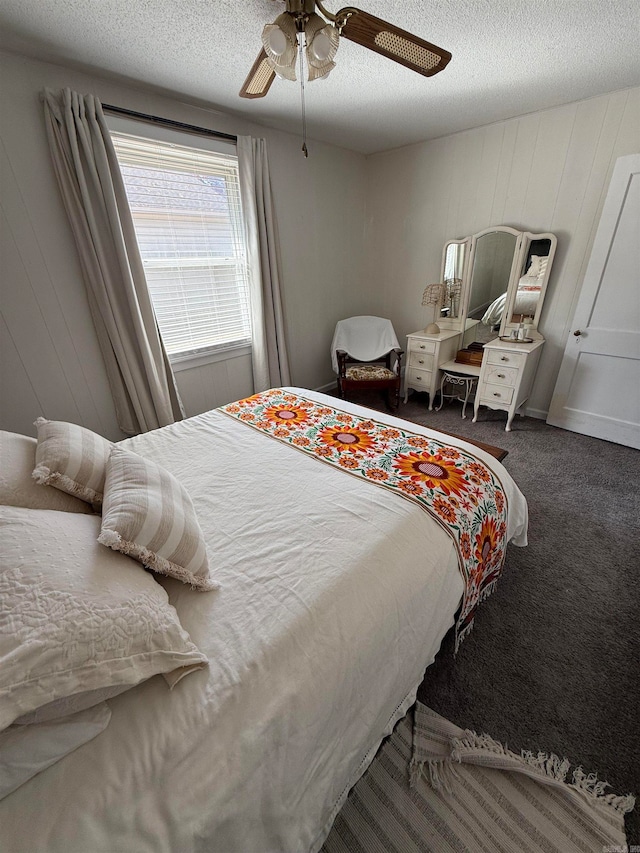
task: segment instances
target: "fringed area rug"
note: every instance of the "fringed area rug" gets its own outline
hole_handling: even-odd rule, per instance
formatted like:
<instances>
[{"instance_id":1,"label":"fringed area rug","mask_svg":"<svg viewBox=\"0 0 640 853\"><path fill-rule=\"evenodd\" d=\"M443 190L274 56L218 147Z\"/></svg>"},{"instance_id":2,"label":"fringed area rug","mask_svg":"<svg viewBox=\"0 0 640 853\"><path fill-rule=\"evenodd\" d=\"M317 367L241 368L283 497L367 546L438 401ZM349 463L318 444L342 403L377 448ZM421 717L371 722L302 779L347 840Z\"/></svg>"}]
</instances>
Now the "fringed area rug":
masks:
<instances>
[{"instance_id":1,"label":"fringed area rug","mask_svg":"<svg viewBox=\"0 0 640 853\"><path fill-rule=\"evenodd\" d=\"M351 792L322 848L322 853L469 853L602 853L603 849L626 849L624 814L634 808L634 796L619 797L605 792L606 784L576 768L570 783L566 779L570 763L553 755L512 752L488 736L459 728L417 702L412 726L411 713L404 718L381 748L371 766Z\"/></svg>"}]
</instances>

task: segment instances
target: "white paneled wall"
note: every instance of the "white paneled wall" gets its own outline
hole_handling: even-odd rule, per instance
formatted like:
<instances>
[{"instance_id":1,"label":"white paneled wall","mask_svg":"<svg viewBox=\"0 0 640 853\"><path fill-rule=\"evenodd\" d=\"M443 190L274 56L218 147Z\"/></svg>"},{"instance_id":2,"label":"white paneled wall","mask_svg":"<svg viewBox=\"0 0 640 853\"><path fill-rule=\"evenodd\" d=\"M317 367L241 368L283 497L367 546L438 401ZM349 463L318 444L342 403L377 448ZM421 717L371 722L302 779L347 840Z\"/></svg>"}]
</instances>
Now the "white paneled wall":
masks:
<instances>
[{"instance_id":1,"label":"white paneled wall","mask_svg":"<svg viewBox=\"0 0 640 853\"><path fill-rule=\"evenodd\" d=\"M464 237L493 225L506 224L525 230L554 232L558 238L558 248L539 329L547 339L527 412L545 418L614 162L619 156L640 151L640 88L635 88L537 113L368 158L368 228L366 238L369 255L368 279L373 287L383 293L383 311L393 320L399 335L423 328L427 319L420 305L423 286L439 280L442 248L446 240Z\"/></svg>"},{"instance_id":2,"label":"white paneled wall","mask_svg":"<svg viewBox=\"0 0 640 853\"><path fill-rule=\"evenodd\" d=\"M176 379L185 409L189 415L221 406L228 402L253 394L252 364L250 355L242 355L215 361L206 365L184 368L176 372Z\"/></svg>"}]
</instances>

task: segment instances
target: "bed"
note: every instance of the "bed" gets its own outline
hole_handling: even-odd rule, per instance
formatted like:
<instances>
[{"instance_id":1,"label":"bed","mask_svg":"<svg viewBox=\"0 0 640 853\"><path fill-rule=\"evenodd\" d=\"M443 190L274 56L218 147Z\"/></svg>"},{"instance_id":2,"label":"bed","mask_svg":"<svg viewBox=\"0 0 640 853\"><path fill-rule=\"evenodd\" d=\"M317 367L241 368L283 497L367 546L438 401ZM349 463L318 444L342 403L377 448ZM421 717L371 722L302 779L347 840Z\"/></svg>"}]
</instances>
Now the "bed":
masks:
<instances>
[{"instance_id":1,"label":"bed","mask_svg":"<svg viewBox=\"0 0 640 853\"><path fill-rule=\"evenodd\" d=\"M159 675L108 700L111 718L104 731L0 801L0 849L5 853L40 851L72 853L159 853L319 851L347 794L373 758L380 743L414 701L419 684L455 619L465 592L458 549L446 529L417 503L308 451L242 422L243 411L227 407L121 442L119 446L162 465L180 481L192 499L208 546L210 570L220 587L204 593L172 578L159 578L190 639L209 661L170 690ZM350 418L393 432L410 430L415 442L439 440L485 465L500 482L507 504L505 541L526 545L527 504L505 468L485 451L440 433L308 390L292 388L282 390L295 401L339 411L346 425Z\"/></svg>"}]
</instances>

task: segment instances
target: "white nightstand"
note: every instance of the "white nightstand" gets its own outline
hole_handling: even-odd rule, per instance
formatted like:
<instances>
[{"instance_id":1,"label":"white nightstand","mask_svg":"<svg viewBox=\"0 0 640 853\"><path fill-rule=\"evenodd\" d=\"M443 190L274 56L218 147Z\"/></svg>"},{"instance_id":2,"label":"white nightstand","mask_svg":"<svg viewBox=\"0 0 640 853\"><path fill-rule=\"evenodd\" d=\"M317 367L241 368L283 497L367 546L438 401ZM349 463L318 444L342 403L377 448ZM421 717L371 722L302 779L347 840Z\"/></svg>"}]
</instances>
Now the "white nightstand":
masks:
<instances>
[{"instance_id":1,"label":"white nightstand","mask_svg":"<svg viewBox=\"0 0 640 853\"><path fill-rule=\"evenodd\" d=\"M545 339L539 338L530 343L517 343L498 339L485 344L482 364L475 401L473 422L477 422L479 407L483 405L496 410L505 410L508 414L505 430L510 431L515 412L528 400Z\"/></svg>"},{"instance_id":2,"label":"white nightstand","mask_svg":"<svg viewBox=\"0 0 640 853\"><path fill-rule=\"evenodd\" d=\"M458 349L461 336L461 331L445 330L436 335L429 335L422 331L412 333L407 336L407 357L405 375L405 388L404 401L407 402L409 389L429 393L429 410L433 409L435 394L439 389L441 373L440 367L442 363L453 359Z\"/></svg>"}]
</instances>

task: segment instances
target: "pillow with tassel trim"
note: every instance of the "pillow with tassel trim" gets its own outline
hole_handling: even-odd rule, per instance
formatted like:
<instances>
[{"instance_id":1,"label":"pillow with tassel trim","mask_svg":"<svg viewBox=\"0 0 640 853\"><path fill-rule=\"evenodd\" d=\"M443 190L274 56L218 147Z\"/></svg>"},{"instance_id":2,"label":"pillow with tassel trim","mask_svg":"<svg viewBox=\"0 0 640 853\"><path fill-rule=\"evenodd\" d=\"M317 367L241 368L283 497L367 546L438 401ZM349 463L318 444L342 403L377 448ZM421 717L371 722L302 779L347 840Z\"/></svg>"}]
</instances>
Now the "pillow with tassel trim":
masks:
<instances>
[{"instance_id":1,"label":"pillow with tassel trim","mask_svg":"<svg viewBox=\"0 0 640 853\"><path fill-rule=\"evenodd\" d=\"M106 466L112 446L111 442L94 432L81 426L65 422L53 421L40 417L34 422L38 432L38 440L35 460L36 466L32 474L33 479L39 484L51 486L89 503L98 511L102 503Z\"/></svg>"},{"instance_id":2,"label":"pillow with tassel trim","mask_svg":"<svg viewBox=\"0 0 640 853\"><path fill-rule=\"evenodd\" d=\"M0 505L9 506L16 506L35 509L47 509L87 514L93 511L88 503L58 489L43 485L38 485L33 479L32 474L35 464L37 441L32 437L0 430Z\"/></svg>"},{"instance_id":3,"label":"pillow with tassel trim","mask_svg":"<svg viewBox=\"0 0 640 853\"><path fill-rule=\"evenodd\" d=\"M102 513L102 526L98 542L132 557L154 572L175 578L202 592L218 588L219 584L210 577L206 546L191 498L178 480L159 464L119 447L113 447L107 463Z\"/></svg>"}]
</instances>

